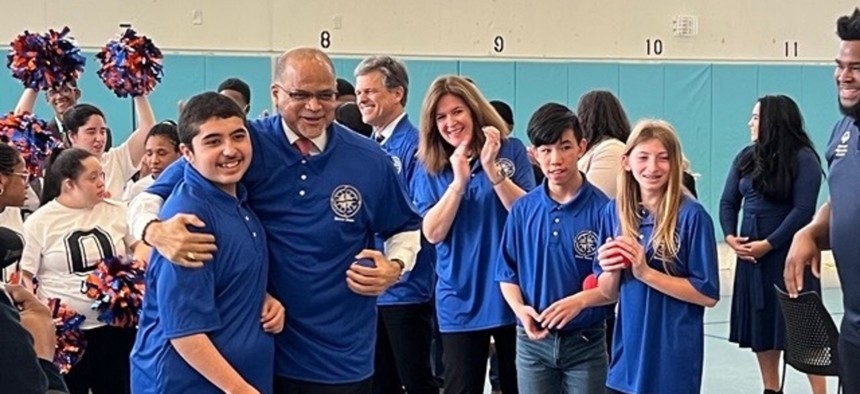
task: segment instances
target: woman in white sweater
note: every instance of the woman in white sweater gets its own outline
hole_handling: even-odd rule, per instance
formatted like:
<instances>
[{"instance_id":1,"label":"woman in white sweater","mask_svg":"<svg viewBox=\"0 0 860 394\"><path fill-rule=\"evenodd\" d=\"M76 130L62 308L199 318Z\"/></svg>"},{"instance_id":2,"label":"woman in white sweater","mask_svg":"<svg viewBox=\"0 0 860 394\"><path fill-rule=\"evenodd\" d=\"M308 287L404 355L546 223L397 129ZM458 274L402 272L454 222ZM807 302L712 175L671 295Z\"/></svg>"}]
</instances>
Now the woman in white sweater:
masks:
<instances>
[{"instance_id":1,"label":"woman in white sweater","mask_svg":"<svg viewBox=\"0 0 860 394\"><path fill-rule=\"evenodd\" d=\"M587 180L601 190L610 198L615 198L617 189L617 176L622 173L621 166L621 160L627 139L630 133L630 125L626 114L619 100L610 91L595 90L587 93L580 98L577 113L583 130L583 134L588 144L586 152L578 162L579 169L585 173Z\"/></svg>"}]
</instances>

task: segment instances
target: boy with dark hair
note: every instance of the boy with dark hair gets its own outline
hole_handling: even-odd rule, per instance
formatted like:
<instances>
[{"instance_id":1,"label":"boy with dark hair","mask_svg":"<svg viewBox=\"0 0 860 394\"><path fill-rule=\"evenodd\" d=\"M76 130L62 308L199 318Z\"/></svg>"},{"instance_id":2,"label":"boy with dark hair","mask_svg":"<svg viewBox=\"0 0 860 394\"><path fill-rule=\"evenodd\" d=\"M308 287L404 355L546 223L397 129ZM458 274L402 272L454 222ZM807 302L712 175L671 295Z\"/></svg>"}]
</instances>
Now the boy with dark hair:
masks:
<instances>
[{"instance_id":1,"label":"boy with dark hair","mask_svg":"<svg viewBox=\"0 0 860 394\"><path fill-rule=\"evenodd\" d=\"M526 194L513 205L504 230L496 276L505 299L518 318L517 353L517 370L520 393L602 392L606 381L607 365L604 321L611 311L607 305L612 301L602 296L597 289L585 290L581 284L592 271L592 264L598 245L596 234L600 213L609 200L604 194L587 181L577 167L577 161L587 146L576 116L562 104L548 103L537 110L528 124L528 136L535 149L535 157L546 178L543 185Z\"/></svg>"},{"instance_id":2,"label":"boy with dark hair","mask_svg":"<svg viewBox=\"0 0 860 394\"><path fill-rule=\"evenodd\" d=\"M252 154L250 136L246 128L244 114L228 97L212 92L194 96L183 109L179 123L180 150L190 165L185 167L183 177L166 201L161 211L162 219L180 212L197 215L206 225L198 230L214 235L218 251L202 268L187 268L174 264L155 251L147 272L147 287L137 339L132 354L132 385L134 393L175 393L204 392L271 393L274 373L274 335L283 329L284 310L278 301L267 294L268 254L265 232L258 218L247 206L245 188L238 183L250 165Z\"/></svg>"}]
</instances>

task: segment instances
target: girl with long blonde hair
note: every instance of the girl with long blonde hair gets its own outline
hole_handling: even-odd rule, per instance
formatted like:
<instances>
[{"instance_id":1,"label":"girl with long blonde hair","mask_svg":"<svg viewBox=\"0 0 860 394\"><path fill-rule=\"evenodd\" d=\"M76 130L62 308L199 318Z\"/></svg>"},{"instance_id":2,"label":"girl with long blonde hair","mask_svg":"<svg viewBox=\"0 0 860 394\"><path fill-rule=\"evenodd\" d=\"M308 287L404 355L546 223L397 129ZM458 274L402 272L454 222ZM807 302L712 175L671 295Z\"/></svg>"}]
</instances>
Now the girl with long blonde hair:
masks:
<instances>
[{"instance_id":1,"label":"girl with long blonde hair","mask_svg":"<svg viewBox=\"0 0 860 394\"><path fill-rule=\"evenodd\" d=\"M608 392L635 393L688 393L700 391L703 366L703 322L704 308L714 306L719 298L718 263L713 222L703 206L688 194L682 186L683 160L681 145L672 126L663 120L642 120L635 126L626 144L622 160L623 173L619 178L617 202L608 205L600 227L598 239L606 242L599 248L595 266L600 290L607 296L619 299L611 362L607 382Z\"/></svg>"}]
</instances>

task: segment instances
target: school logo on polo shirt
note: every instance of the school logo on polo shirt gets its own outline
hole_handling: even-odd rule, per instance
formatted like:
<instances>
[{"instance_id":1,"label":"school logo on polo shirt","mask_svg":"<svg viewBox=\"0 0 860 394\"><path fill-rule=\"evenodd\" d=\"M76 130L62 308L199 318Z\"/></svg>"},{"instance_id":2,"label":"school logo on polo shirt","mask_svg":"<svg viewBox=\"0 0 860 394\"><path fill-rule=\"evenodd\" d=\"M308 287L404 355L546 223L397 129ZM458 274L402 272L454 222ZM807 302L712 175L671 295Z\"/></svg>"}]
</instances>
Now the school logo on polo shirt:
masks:
<instances>
[{"instance_id":1,"label":"school logo on polo shirt","mask_svg":"<svg viewBox=\"0 0 860 394\"><path fill-rule=\"evenodd\" d=\"M402 170L402 163L401 159L397 156L395 155L391 155L390 157L395 168L397 174L400 174Z\"/></svg>"},{"instance_id":2,"label":"school logo on polo shirt","mask_svg":"<svg viewBox=\"0 0 860 394\"><path fill-rule=\"evenodd\" d=\"M332 193L330 199L330 204L335 216L335 221L353 222L353 217L357 214L361 207L362 203L362 199L361 195L357 189L350 185L339 185Z\"/></svg>"},{"instance_id":3,"label":"school logo on polo shirt","mask_svg":"<svg viewBox=\"0 0 860 394\"><path fill-rule=\"evenodd\" d=\"M594 231L588 230L578 232L574 240L575 256L576 258L585 259L590 259L594 257L597 249L597 235Z\"/></svg>"},{"instance_id":4,"label":"school logo on polo shirt","mask_svg":"<svg viewBox=\"0 0 860 394\"><path fill-rule=\"evenodd\" d=\"M840 140L840 144L835 147L834 154L835 157L843 157L848 151L848 142L851 136L851 131L845 131L842 135Z\"/></svg>"},{"instance_id":5,"label":"school logo on polo shirt","mask_svg":"<svg viewBox=\"0 0 860 394\"><path fill-rule=\"evenodd\" d=\"M499 168L501 174L507 178L511 178L515 175L516 168L515 164L510 159L506 158L500 158L496 160L496 164Z\"/></svg>"}]
</instances>

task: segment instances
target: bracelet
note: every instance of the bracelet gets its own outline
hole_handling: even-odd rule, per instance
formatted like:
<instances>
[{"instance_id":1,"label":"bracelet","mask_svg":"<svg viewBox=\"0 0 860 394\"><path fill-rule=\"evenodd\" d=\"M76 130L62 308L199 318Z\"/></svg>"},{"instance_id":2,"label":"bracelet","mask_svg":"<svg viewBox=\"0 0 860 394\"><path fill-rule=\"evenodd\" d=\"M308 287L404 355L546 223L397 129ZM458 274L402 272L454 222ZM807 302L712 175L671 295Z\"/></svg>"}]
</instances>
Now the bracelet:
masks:
<instances>
[{"instance_id":1,"label":"bracelet","mask_svg":"<svg viewBox=\"0 0 860 394\"><path fill-rule=\"evenodd\" d=\"M457 188L452 185L449 185L448 188L450 190L461 196L464 195L464 191L461 190Z\"/></svg>"},{"instance_id":2,"label":"bracelet","mask_svg":"<svg viewBox=\"0 0 860 394\"><path fill-rule=\"evenodd\" d=\"M496 186L503 182L503 181L507 179L505 176L501 176L499 180L497 181L490 180L492 186Z\"/></svg>"},{"instance_id":3,"label":"bracelet","mask_svg":"<svg viewBox=\"0 0 860 394\"><path fill-rule=\"evenodd\" d=\"M144 227L141 236L141 241L146 245L150 247L153 247L153 245L149 243L146 239L146 233L150 225L157 222L162 222L158 219L154 219L147 222L147 223Z\"/></svg>"}]
</instances>

